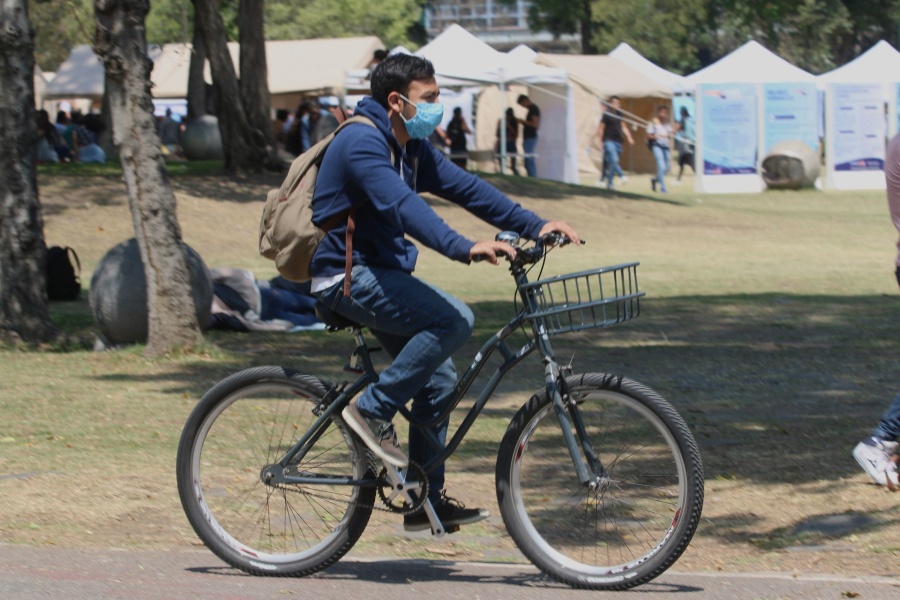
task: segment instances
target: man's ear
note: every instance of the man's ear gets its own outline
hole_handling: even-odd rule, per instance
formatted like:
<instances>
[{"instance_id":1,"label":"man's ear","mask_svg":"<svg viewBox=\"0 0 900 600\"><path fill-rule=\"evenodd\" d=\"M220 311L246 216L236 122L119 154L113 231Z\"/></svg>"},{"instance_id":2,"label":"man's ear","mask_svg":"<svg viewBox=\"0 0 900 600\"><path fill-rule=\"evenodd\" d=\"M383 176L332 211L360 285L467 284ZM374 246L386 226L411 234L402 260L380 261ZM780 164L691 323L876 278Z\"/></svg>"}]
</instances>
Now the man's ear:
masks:
<instances>
[{"instance_id":1,"label":"man's ear","mask_svg":"<svg viewBox=\"0 0 900 600\"><path fill-rule=\"evenodd\" d=\"M395 92L390 92L387 98L388 109L398 114L401 110L404 102L400 96L399 92L393 91Z\"/></svg>"}]
</instances>

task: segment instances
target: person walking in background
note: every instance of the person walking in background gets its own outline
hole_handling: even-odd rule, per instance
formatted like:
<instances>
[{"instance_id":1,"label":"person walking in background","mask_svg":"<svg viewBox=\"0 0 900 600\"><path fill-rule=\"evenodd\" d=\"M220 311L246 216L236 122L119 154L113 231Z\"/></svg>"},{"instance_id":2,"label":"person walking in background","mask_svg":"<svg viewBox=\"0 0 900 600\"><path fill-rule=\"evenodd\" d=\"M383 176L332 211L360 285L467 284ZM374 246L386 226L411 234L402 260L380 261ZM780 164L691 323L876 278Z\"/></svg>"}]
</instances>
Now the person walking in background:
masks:
<instances>
[{"instance_id":1,"label":"person walking in background","mask_svg":"<svg viewBox=\"0 0 900 600\"><path fill-rule=\"evenodd\" d=\"M462 108L457 106L453 111L453 116L446 129L446 135L449 142L451 161L464 170L467 166L467 140L466 135L472 133L463 115Z\"/></svg>"},{"instance_id":2,"label":"person walking in background","mask_svg":"<svg viewBox=\"0 0 900 600\"><path fill-rule=\"evenodd\" d=\"M534 158L538 135L537 131L540 126L540 109L525 95L520 95L517 100L518 104L527 109L526 118L517 120L523 125L523 151L525 155L524 161L526 171L529 177L537 177L536 163Z\"/></svg>"},{"instance_id":3,"label":"person walking in background","mask_svg":"<svg viewBox=\"0 0 900 600\"><path fill-rule=\"evenodd\" d=\"M502 168L503 156L500 150L501 138L501 127L505 126L506 130L505 151L506 155L509 159L512 173L518 176L519 174L517 168L515 156L517 152L518 125L520 120L516 118L513 108L507 108L504 119L500 119L497 124L495 149L498 160Z\"/></svg>"},{"instance_id":4,"label":"person walking in background","mask_svg":"<svg viewBox=\"0 0 900 600\"><path fill-rule=\"evenodd\" d=\"M862 468L877 484L886 486L893 491L900 489L900 483L898 475L898 458L896 454L900 437L900 393L889 406L869 436L860 441L853 450L852 455ZM888 206L895 229L900 233L900 135L896 135L889 143L886 151L885 172ZM900 286L900 240L897 244L898 252L895 262L895 276Z\"/></svg>"},{"instance_id":5,"label":"person walking in background","mask_svg":"<svg viewBox=\"0 0 900 600\"><path fill-rule=\"evenodd\" d=\"M671 153L670 147L673 128L669 120L669 110L667 106L662 105L657 108L657 115L648 127L647 132L648 143L654 155L657 165L657 175L650 181L654 193L659 185L660 193L668 193L664 179L665 174L669 172Z\"/></svg>"},{"instance_id":6,"label":"person walking in background","mask_svg":"<svg viewBox=\"0 0 900 600\"><path fill-rule=\"evenodd\" d=\"M601 181L605 180L609 190L614 188L614 177L617 173L624 184L626 178L619 164L619 160L623 147L623 138L627 140L629 144L633 145L634 141L627 127L623 127L622 120L623 115L620 109L620 99L616 96L611 96L604 111L596 133L596 138L601 142L603 150L603 163L604 171L601 175Z\"/></svg>"},{"instance_id":7,"label":"person walking in background","mask_svg":"<svg viewBox=\"0 0 900 600\"><path fill-rule=\"evenodd\" d=\"M165 117L158 123L158 133L161 143L165 147L168 156L179 156L181 152L180 143L181 142L182 128L180 121L173 118L171 109L167 108L165 112Z\"/></svg>"},{"instance_id":8,"label":"person walking in background","mask_svg":"<svg viewBox=\"0 0 900 600\"><path fill-rule=\"evenodd\" d=\"M687 107L682 106L680 110L681 119L677 126L676 141L676 146L679 156L679 172L677 176L677 181L680 182L686 165L689 165L694 172L696 172L694 161L695 154L696 134L695 124L689 113Z\"/></svg>"}]
</instances>

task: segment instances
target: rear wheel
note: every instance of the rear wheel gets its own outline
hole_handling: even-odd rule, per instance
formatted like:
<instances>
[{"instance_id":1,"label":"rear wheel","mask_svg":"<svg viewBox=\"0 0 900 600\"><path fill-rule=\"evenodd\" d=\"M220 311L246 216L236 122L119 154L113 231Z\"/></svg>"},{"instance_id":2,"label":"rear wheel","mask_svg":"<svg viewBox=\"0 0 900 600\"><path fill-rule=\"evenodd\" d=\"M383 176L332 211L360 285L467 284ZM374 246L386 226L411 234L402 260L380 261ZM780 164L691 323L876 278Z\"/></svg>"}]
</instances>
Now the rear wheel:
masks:
<instances>
[{"instance_id":1,"label":"rear wheel","mask_svg":"<svg viewBox=\"0 0 900 600\"><path fill-rule=\"evenodd\" d=\"M553 404L546 392L533 397L519 410L504 436L497 462L497 489L499 505L506 527L524 554L545 573L574 587L617 591L645 583L667 570L685 550L698 524L703 504L703 472L698 448L688 428L672 406L649 388L623 378L600 373L568 377L569 392L576 405L569 408L570 419L577 413L584 424L587 440L600 462L586 485L578 480Z\"/></svg>"},{"instance_id":2,"label":"rear wheel","mask_svg":"<svg viewBox=\"0 0 900 600\"><path fill-rule=\"evenodd\" d=\"M233 566L257 575L308 575L331 565L353 547L369 520L375 496L375 473L366 451L339 419L329 422L301 458L282 471L288 476L322 479L321 483L271 483L264 472L292 448L318 418L312 411L327 391L319 379L280 367L262 367L242 371L222 381L205 394L186 422L178 449L177 476L181 503L196 533L213 552ZM359 481L368 480L372 486L334 484L339 479Z\"/></svg>"}]
</instances>

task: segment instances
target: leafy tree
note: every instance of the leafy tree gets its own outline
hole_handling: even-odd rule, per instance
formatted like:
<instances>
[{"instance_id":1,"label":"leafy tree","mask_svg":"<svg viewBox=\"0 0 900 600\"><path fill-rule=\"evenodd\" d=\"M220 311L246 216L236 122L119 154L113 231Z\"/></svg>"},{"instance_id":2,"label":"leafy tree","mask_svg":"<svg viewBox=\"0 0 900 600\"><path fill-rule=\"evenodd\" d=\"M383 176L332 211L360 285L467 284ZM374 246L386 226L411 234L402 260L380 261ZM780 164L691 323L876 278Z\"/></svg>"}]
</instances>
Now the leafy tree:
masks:
<instances>
[{"instance_id":1,"label":"leafy tree","mask_svg":"<svg viewBox=\"0 0 900 600\"><path fill-rule=\"evenodd\" d=\"M375 2L368 0L345 0L338 2L331 0L267 0L266 5L266 34L268 39L282 40L287 39L304 39L369 35L378 36L389 48L401 44L415 46L411 38L422 13L420 0L382 0Z\"/></svg>"},{"instance_id":2,"label":"leafy tree","mask_svg":"<svg viewBox=\"0 0 900 600\"><path fill-rule=\"evenodd\" d=\"M665 68L675 71L690 72L699 66L697 51L703 30L697 26L705 20L706 8L704 0L636 0L625 2L618 0L594 0L594 14L602 15L602 23L598 24L594 40L599 51L608 52L621 42L627 42L643 55Z\"/></svg>"},{"instance_id":3,"label":"leafy tree","mask_svg":"<svg viewBox=\"0 0 900 600\"><path fill-rule=\"evenodd\" d=\"M67 58L72 48L78 45L90 43L92 30L92 0L27 0L30 18L35 34L35 61L42 70L53 71Z\"/></svg>"},{"instance_id":4,"label":"leafy tree","mask_svg":"<svg viewBox=\"0 0 900 600\"><path fill-rule=\"evenodd\" d=\"M0 335L12 335L29 342L47 342L58 338L60 334L49 315L44 265L46 252L40 206L38 198L35 167L37 140L35 129L34 88L32 77L21 74L33 72L34 57L27 1L23 0L3 0L0 4L0 76Z\"/></svg>"},{"instance_id":5,"label":"leafy tree","mask_svg":"<svg viewBox=\"0 0 900 600\"><path fill-rule=\"evenodd\" d=\"M218 123L223 145L226 171L235 176L257 173L268 167L275 168L282 164L267 152L265 134L254 127L255 121L251 119L243 104L234 64L227 48L225 30L219 7L219 0L192 0L196 14L196 20L202 33L206 53L210 66L216 103ZM268 122L265 130L271 130ZM259 13L257 19L263 15Z\"/></svg>"},{"instance_id":6,"label":"leafy tree","mask_svg":"<svg viewBox=\"0 0 900 600\"><path fill-rule=\"evenodd\" d=\"M563 1L557 0L535 0L529 10L528 19L529 26L532 31L548 31L557 37L564 34L580 33L582 42L582 54L597 54L598 50L595 42L594 29L595 25L603 21L596 17L598 13L593 6L597 4L591 0ZM514 5L517 0L500 0L504 3Z\"/></svg>"},{"instance_id":7,"label":"leafy tree","mask_svg":"<svg viewBox=\"0 0 900 600\"><path fill-rule=\"evenodd\" d=\"M96 31L95 48L105 65L106 91L112 111L113 139L118 150L129 195L129 203L146 278L148 315L148 337L145 353L149 356L160 356L179 349L192 349L202 342L191 290L191 280L176 212L176 200L169 182L151 109L150 76L151 62L148 56L144 24L149 7L149 0L95 0Z\"/></svg>"},{"instance_id":8,"label":"leafy tree","mask_svg":"<svg viewBox=\"0 0 900 600\"><path fill-rule=\"evenodd\" d=\"M815 73L820 73L849 62L882 38L896 45L900 23L900 0L802 0L791 2L784 0L708 0L708 20L706 28L710 33L704 64L726 54L749 39L755 39L770 49L801 67Z\"/></svg>"}]
</instances>

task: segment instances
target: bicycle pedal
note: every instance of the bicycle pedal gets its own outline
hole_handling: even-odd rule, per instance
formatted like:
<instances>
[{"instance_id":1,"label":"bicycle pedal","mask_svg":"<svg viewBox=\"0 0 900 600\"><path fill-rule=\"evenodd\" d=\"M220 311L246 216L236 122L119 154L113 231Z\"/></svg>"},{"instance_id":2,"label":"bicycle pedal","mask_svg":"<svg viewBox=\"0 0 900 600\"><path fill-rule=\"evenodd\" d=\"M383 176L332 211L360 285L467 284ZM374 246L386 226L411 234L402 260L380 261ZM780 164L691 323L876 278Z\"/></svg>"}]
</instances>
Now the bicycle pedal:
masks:
<instances>
[{"instance_id":1,"label":"bicycle pedal","mask_svg":"<svg viewBox=\"0 0 900 600\"><path fill-rule=\"evenodd\" d=\"M460 525L456 524L458 525L453 525L445 528L444 533L446 534L450 534L458 532L460 529Z\"/></svg>"}]
</instances>

